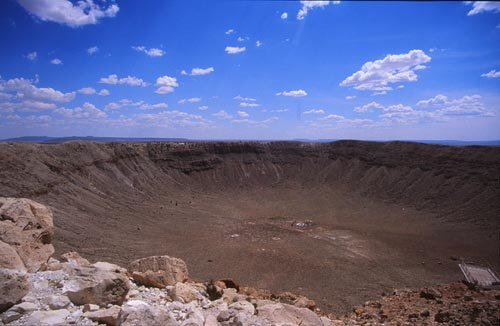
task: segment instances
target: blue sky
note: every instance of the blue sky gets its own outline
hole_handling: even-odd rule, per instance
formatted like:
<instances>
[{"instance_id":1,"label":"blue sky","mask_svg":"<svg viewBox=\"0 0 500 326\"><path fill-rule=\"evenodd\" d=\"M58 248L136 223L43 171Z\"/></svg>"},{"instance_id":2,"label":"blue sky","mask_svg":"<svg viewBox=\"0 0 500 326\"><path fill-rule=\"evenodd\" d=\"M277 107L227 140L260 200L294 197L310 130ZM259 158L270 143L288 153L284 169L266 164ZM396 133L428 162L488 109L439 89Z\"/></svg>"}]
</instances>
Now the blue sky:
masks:
<instances>
[{"instance_id":1,"label":"blue sky","mask_svg":"<svg viewBox=\"0 0 500 326\"><path fill-rule=\"evenodd\" d=\"M61 136L182 137L197 139L249 139L346 138L377 140L402 139L440 139L485 140L500 139L500 3L486 2L232 1L131 1L7 0L0 3L0 111L0 138L34 135Z\"/></svg>"}]
</instances>

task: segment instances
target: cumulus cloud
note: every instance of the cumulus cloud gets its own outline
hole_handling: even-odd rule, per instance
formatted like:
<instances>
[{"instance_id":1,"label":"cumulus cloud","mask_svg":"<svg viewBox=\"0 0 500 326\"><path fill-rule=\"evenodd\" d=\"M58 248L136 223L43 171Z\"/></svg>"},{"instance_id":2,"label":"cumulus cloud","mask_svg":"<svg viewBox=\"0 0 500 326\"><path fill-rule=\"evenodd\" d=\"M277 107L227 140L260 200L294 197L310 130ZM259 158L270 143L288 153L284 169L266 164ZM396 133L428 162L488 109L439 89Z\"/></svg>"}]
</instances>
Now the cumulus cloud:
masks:
<instances>
[{"instance_id":1,"label":"cumulus cloud","mask_svg":"<svg viewBox=\"0 0 500 326\"><path fill-rule=\"evenodd\" d=\"M28 60L33 61L37 59L37 52L35 51L30 53L29 53L26 55L25 56Z\"/></svg>"},{"instance_id":2,"label":"cumulus cloud","mask_svg":"<svg viewBox=\"0 0 500 326\"><path fill-rule=\"evenodd\" d=\"M313 0L311 1L301 1L302 7L299 11L297 15L297 19L299 20L303 20L305 18L309 11L315 8L322 8L329 5L331 3L335 4L339 4L341 2L339 1L321 1ZM283 18L283 14L281 19L287 19L285 18L287 17Z\"/></svg>"},{"instance_id":3,"label":"cumulus cloud","mask_svg":"<svg viewBox=\"0 0 500 326\"><path fill-rule=\"evenodd\" d=\"M96 90L94 88L90 87L85 87L78 90L78 92L82 94L88 95L95 94L96 92Z\"/></svg>"},{"instance_id":4,"label":"cumulus cloud","mask_svg":"<svg viewBox=\"0 0 500 326\"><path fill-rule=\"evenodd\" d=\"M229 35L235 32L234 31L233 29L228 29L225 33L227 35Z\"/></svg>"},{"instance_id":5,"label":"cumulus cloud","mask_svg":"<svg viewBox=\"0 0 500 326\"><path fill-rule=\"evenodd\" d=\"M62 108L58 108L54 110L54 112L63 116L67 118L78 119L99 119L106 118L107 114L98 108L94 105L86 101L82 106L77 107L73 109Z\"/></svg>"},{"instance_id":6,"label":"cumulus cloud","mask_svg":"<svg viewBox=\"0 0 500 326\"><path fill-rule=\"evenodd\" d=\"M253 125L257 126L266 127L267 125L268 124L275 121L279 119L278 117L273 117L263 120L254 120L246 118L241 119L237 119L231 120L232 123L236 123Z\"/></svg>"},{"instance_id":7,"label":"cumulus cloud","mask_svg":"<svg viewBox=\"0 0 500 326\"><path fill-rule=\"evenodd\" d=\"M141 79L136 77L130 76L119 78L116 74L112 74L107 77L102 77L99 81L99 83L114 85L119 84L123 84L131 86L140 86L144 87L148 84Z\"/></svg>"},{"instance_id":8,"label":"cumulus cloud","mask_svg":"<svg viewBox=\"0 0 500 326\"><path fill-rule=\"evenodd\" d=\"M52 59L50 62L52 63L50 64L58 65L62 65L63 63L60 59L56 58Z\"/></svg>"},{"instance_id":9,"label":"cumulus cloud","mask_svg":"<svg viewBox=\"0 0 500 326\"><path fill-rule=\"evenodd\" d=\"M237 111L238 116L242 118L248 118L250 116L247 112L243 111Z\"/></svg>"},{"instance_id":10,"label":"cumulus cloud","mask_svg":"<svg viewBox=\"0 0 500 326\"><path fill-rule=\"evenodd\" d=\"M106 7L95 4L93 0L79 1L74 3L68 0L18 0L19 3L30 13L42 21L49 21L67 25L71 27L75 27L98 23L99 20L106 17L115 17L119 9L118 5L114 3Z\"/></svg>"},{"instance_id":11,"label":"cumulus cloud","mask_svg":"<svg viewBox=\"0 0 500 326\"><path fill-rule=\"evenodd\" d=\"M102 96L106 96L110 95L110 94L109 90L105 89L101 89L98 93L98 95Z\"/></svg>"},{"instance_id":12,"label":"cumulus cloud","mask_svg":"<svg viewBox=\"0 0 500 326\"><path fill-rule=\"evenodd\" d=\"M212 122L203 118L202 116L188 113L176 110L171 111L163 111L156 113L146 113L138 114L134 116L133 123L138 123L147 125L149 127L153 126L163 128L190 127L196 127L207 128L212 126Z\"/></svg>"},{"instance_id":13,"label":"cumulus cloud","mask_svg":"<svg viewBox=\"0 0 500 326\"><path fill-rule=\"evenodd\" d=\"M492 78L500 78L500 71L492 70L487 73L483 73L481 76L481 77Z\"/></svg>"},{"instance_id":14,"label":"cumulus cloud","mask_svg":"<svg viewBox=\"0 0 500 326\"><path fill-rule=\"evenodd\" d=\"M237 39L237 41L242 42L249 40L249 37L243 37L239 36Z\"/></svg>"},{"instance_id":15,"label":"cumulus cloud","mask_svg":"<svg viewBox=\"0 0 500 326\"><path fill-rule=\"evenodd\" d=\"M357 97L355 96L346 96L345 99L347 100L351 100Z\"/></svg>"},{"instance_id":16,"label":"cumulus cloud","mask_svg":"<svg viewBox=\"0 0 500 326\"><path fill-rule=\"evenodd\" d=\"M281 15L281 19L284 20L286 20L288 17L288 13L287 12L283 12Z\"/></svg>"},{"instance_id":17,"label":"cumulus cloud","mask_svg":"<svg viewBox=\"0 0 500 326\"><path fill-rule=\"evenodd\" d=\"M395 104L387 106L375 102L353 109L357 112L368 112L374 109L378 109L383 113L379 115L383 122L396 123L416 123L427 120L434 121L445 121L454 116L485 117L490 117L495 115L493 111L487 109L481 101L481 96L477 95L465 96L451 100L445 95L439 94L434 97L429 99L418 101L416 106L424 108L426 110L419 110L404 104Z\"/></svg>"},{"instance_id":18,"label":"cumulus cloud","mask_svg":"<svg viewBox=\"0 0 500 326\"><path fill-rule=\"evenodd\" d=\"M308 95L306 91L301 89L297 90L285 91L276 93L277 96L283 96L296 97L300 97L307 96Z\"/></svg>"},{"instance_id":19,"label":"cumulus cloud","mask_svg":"<svg viewBox=\"0 0 500 326\"><path fill-rule=\"evenodd\" d=\"M94 46L89 48L88 47L87 52L90 56L91 55L97 52L98 52L99 48L96 46Z\"/></svg>"},{"instance_id":20,"label":"cumulus cloud","mask_svg":"<svg viewBox=\"0 0 500 326\"><path fill-rule=\"evenodd\" d=\"M226 46L225 51L229 54L237 54L245 51L246 49L246 47L242 46L244 47L230 46Z\"/></svg>"},{"instance_id":21,"label":"cumulus cloud","mask_svg":"<svg viewBox=\"0 0 500 326\"><path fill-rule=\"evenodd\" d=\"M164 109L168 108L168 104L163 102L161 102L154 104L145 103L144 101L139 101L135 102L131 100L127 99L121 99L120 101L116 102L111 102L106 105L105 108L106 111L112 111L117 110L123 107L137 107L142 110L161 109L159 108Z\"/></svg>"},{"instance_id":22,"label":"cumulus cloud","mask_svg":"<svg viewBox=\"0 0 500 326\"><path fill-rule=\"evenodd\" d=\"M466 4L472 5L472 9L469 11L467 15L469 16L485 12L491 12L496 13L500 12L500 3L495 1L466 1Z\"/></svg>"},{"instance_id":23,"label":"cumulus cloud","mask_svg":"<svg viewBox=\"0 0 500 326\"><path fill-rule=\"evenodd\" d=\"M287 109L272 109L274 110L270 110L270 112L275 113L284 113L290 111Z\"/></svg>"},{"instance_id":24,"label":"cumulus cloud","mask_svg":"<svg viewBox=\"0 0 500 326\"><path fill-rule=\"evenodd\" d=\"M181 71L181 74L184 75L189 75L193 76L206 75L211 73L215 71L216 70L212 67L207 67L209 68L192 68L191 73L188 73L184 70Z\"/></svg>"},{"instance_id":25,"label":"cumulus cloud","mask_svg":"<svg viewBox=\"0 0 500 326\"><path fill-rule=\"evenodd\" d=\"M221 119L228 119L232 118L232 115L228 113L224 110L221 110L217 112L212 114L212 116L214 116Z\"/></svg>"},{"instance_id":26,"label":"cumulus cloud","mask_svg":"<svg viewBox=\"0 0 500 326\"><path fill-rule=\"evenodd\" d=\"M15 97L19 99L27 99L38 100L48 102L68 102L75 98L75 92L64 93L60 91L56 90L52 88L40 88L33 85L38 81L34 81L22 78L16 78L5 81L0 78L0 89L8 93L10 92L15 93Z\"/></svg>"},{"instance_id":27,"label":"cumulus cloud","mask_svg":"<svg viewBox=\"0 0 500 326\"><path fill-rule=\"evenodd\" d=\"M421 70L424 66L422 65L431 61L431 57L427 55L421 50L416 49L404 54L390 54L382 59L366 62L361 69L345 79L340 84L340 86L349 87L353 87L358 90L368 90L380 92L385 92L394 89L388 84L407 82L413 82L418 80L418 76L414 71Z\"/></svg>"},{"instance_id":28,"label":"cumulus cloud","mask_svg":"<svg viewBox=\"0 0 500 326\"><path fill-rule=\"evenodd\" d=\"M235 100L249 102L249 101L253 102L251 101L256 101L256 99L255 98L245 97L240 96L242 95L238 95L232 98Z\"/></svg>"},{"instance_id":29,"label":"cumulus cloud","mask_svg":"<svg viewBox=\"0 0 500 326\"><path fill-rule=\"evenodd\" d=\"M437 114L448 115L472 115L491 116L495 114L491 111L486 109L482 101L482 97L479 95L467 95L460 98L449 100L447 96L438 93L435 97L417 102L417 106L429 108L433 108L437 109Z\"/></svg>"},{"instance_id":30,"label":"cumulus cloud","mask_svg":"<svg viewBox=\"0 0 500 326\"><path fill-rule=\"evenodd\" d=\"M322 109L310 109L312 110L304 111L303 114L325 114L325 111Z\"/></svg>"},{"instance_id":31,"label":"cumulus cloud","mask_svg":"<svg viewBox=\"0 0 500 326\"><path fill-rule=\"evenodd\" d=\"M256 43L256 47L258 47L262 46L263 43L261 41L257 40Z\"/></svg>"},{"instance_id":32,"label":"cumulus cloud","mask_svg":"<svg viewBox=\"0 0 500 326\"><path fill-rule=\"evenodd\" d=\"M239 105L241 107L259 107L260 105L256 103L241 102Z\"/></svg>"},{"instance_id":33,"label":"cumulus cloud","mask_svg":"<svg viewBox=\"0 0 500 326\"><path fill-rule=\"evenodd\" d=\"M147 56L154 57L160 57L164 55L166 53L162 50L157 48L149 48L149 49L144 46L132 46L132 49L136 51L145 53Z\"/></svg>"},{"instance_id":34,"label":"cumulus cloud","mask_svg":"<svg viewBox=\"0 0 500 326\"><path fill-rule=\"evenodd\" d=\"M168 104L163 102L153 104L143 103L138 106L140 110L162 109L164 109L168 108Z\"/></svg>"},{"instance_id":35,"label":"cumulus cloud","mask_svg":"<svg viewBox=\"0 0 500 326\"><path fill-rule=\"evenodd\" d=\"M179 104L190 103L196 103L201 101L201 98L196 97L192 97L194 98L182 99L178 101Z\"/></svg>"},{"instance_id":36,"label":"cumulus cloud","mask_svg":"<svg viewBox=\"0 0 500 326\"><path fill-rule=\"evenodd\" d=\"M155 93L160 94L165 94L170 93L174 91L174 88L179 86L175 77L171 77L166 75L165 76L159 77L157 78L155 86L157 87Z\"/></svg>"},{"instance_id":37,"label":"cumulus cloud","mask_svg":"<svg viewBox=\"0 0 500 326\"><path fill-rule=\"evenodd\" d=\"M199 106L198 109L202 111L208 110L208 106L204 105L205 106Z\"/></svg>"}]
</instances>

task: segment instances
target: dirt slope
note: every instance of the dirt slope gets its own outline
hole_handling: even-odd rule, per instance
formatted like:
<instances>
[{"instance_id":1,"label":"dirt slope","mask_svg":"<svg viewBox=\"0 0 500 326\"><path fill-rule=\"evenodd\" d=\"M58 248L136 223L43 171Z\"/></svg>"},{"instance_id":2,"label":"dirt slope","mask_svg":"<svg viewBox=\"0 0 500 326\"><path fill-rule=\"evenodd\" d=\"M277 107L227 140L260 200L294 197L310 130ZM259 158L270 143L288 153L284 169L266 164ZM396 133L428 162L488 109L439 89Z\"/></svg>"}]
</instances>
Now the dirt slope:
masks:
<instances>
[{"instance_id":1,"label":"dirt slope","mask_svg":"<svg viewBox=\"0 0 500 326\"><path fill-rule=\"evenodd\" d=\"M283 142L258 143L246 142L224 143L99 143L76 141L60 144L0 143L0 196L29 197L54 208L56 231L55 246L59 253L74 249L91 258L119 263L154 254L167 254L183 258L191 267L191 274L199 279L232 277L247 285L269 289L275 292L290 290L314 298L323 309L340 312L392 288L425 286L439 282L453 281L460 277L457 267L457 258L492 264L500 269L499 239L500 193L500 147L453 147L400 142L384 143L345 141L322 144Z\"/></svg>"}]
</instances>

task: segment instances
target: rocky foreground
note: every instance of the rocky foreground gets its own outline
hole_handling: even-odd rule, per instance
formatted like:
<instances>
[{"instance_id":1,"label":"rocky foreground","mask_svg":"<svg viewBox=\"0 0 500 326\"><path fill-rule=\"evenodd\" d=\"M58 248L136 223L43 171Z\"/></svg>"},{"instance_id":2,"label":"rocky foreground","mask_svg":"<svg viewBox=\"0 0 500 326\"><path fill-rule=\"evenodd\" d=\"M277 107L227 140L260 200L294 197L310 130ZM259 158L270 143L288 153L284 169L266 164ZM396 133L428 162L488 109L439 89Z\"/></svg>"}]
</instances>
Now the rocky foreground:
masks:
<instances>
[{"instance_id":1,"label":"rocky foreground","mask_svg":"<svg viewBox=\"0 0 500 326\"><path fill-rule=\"evenodd\" d=\"M54 249L51 243L53 232L52 213L48 208L29 199L0 198L0 324L19 325L155 325L207 326L224 325L319 325L430 325L439 324L462 325L500 325L500 291L487 291L470 288L460 282L428 289L396 291L391 295L355 308L352 314L341 317L321 315L314 302L302 296L289 293L274 295L268 291L240 286L232 280L220 280L201 283L190 279L186 264L180 259L167 256L154 256L133 261L125 268L105 262L91 263L76 252L69 252L56 259L52 256Z\"/></svg>"}]
</instances>

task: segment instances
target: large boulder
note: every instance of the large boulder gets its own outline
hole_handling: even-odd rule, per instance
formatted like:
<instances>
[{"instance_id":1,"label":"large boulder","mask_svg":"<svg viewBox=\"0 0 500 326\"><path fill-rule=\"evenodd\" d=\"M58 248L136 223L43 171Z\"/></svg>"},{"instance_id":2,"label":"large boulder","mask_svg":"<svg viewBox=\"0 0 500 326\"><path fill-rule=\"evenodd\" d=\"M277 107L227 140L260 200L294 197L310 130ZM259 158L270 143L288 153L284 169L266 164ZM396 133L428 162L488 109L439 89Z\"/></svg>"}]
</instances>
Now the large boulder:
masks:
<instances>
[{"instance_id":1,"label":"large boulder","mask_svg":"<svg viewBox=\"0 0 500 326\"><path fill-rule=\"evenodd\" d=\"M69 310L62 309L57 310L45 311L35 311L26 319L25 325L49 326L61 326L69 324L67 318L70 314Z\"/></svg>"},{"instance_id":2,"label":"large boulder","mask_svg":"<svg viewBox=\"0 0 500 326\"><path fill-rule=\"evenodd\" d=\"M171 326L178 325L174 318L171 317L164 309L160 309L152 306L143 301L139 300L132 300L127 302L122 308L119 319L118 324L122 326L133 326L152 325L156 325Z\"/></svg>"},{"instance_id":3,"label":"large boulder","mask_svg":"<svg viewBox=\"0 0 500 326\"><path fill-rule=\"evenodd\" d=\"M7 268L24 269L30 272L38 271L47 261L54 252L54 248L52 244L53 230L53 218L51 210L43 205L31 200L23 198L8 198L0 197L0 228L2 231L0 234L0 268ZM13 251L17 253L18 258L15 258ZM8 246L12 248L9 251ZM22 265L18 262L22 261Z\"/></svg>"},{"instance_id":4,"label":"large boulder","mask_svg":"<svg viewBox=\"0 0 500 326\"><path fill-rule=\"evenodd\" d=\"M109 326L114 326L119 325L118 320L122 309L118 306L112 306L111 308L94 311L89 311L84 313L83 316L93 321L101 324L105 324Z\"/></svg>"},{"instance_id":5,"label":"large boulder","mask_svg":"<svg viewBox=\"0 0 500 326\"><path fill-rule=\"evenodd\" d=\"M23 297L28 293L29 289L29 283L26 275L24 272L11 269L0 269L0 313L5 311L14 305L20 302Z\"/></svg>"},{"instance_id":6,"label":"large boulder","mask_svg":"<svg viewBox=\"0 0 500 326\"><path fill-rule=\"evenodd\" d=\"M94 304L104 307L109 304L120 305L122 304L130 288L130 284L124 269L116 265L110 264L99 264L80 266L64 263L63 267L69 276L69 280L65 281L63 285L63 292L75 305Z\"/></svg>"},{"instance_id":7,"label":"large boulder","mask_svg":"<svg viewBox=\"0 0 500 326\"><path fill-rule=\"evenodd\" d=\"M286 304L280 303L270 303L257 306L258 316L271 324L286 324L306 326L312 326L323 325L323 323L319 317L315 313L310 310L306 308L301 308Z\"/></svg>"},{"instance_id":8,"label":"large boulder","mask_svg":"<svg viewBox=\"0 0 500 326\"><path fill-rule=\"evenodd\" d=\"M188 271L186 263L181 259L168 256L152 256L133 261L129 264L128 269L132 276L135 282L141 285L162 288L169 285L174 285L179 282L185 282L188 278Z\"/></svg>"},{"instance_id":9,"label":"large boulder","mask_svg":"<svg viewBox=\"0 0 500 326\"><path fill-rule=\"evenodd\" d=\"M202 299L202 296L198 290L191 284L178 282L169 292L169 296L175 301L179 301L184 303L188 303L194 301L198 301Z\"/></svg>"}]
</instances>

